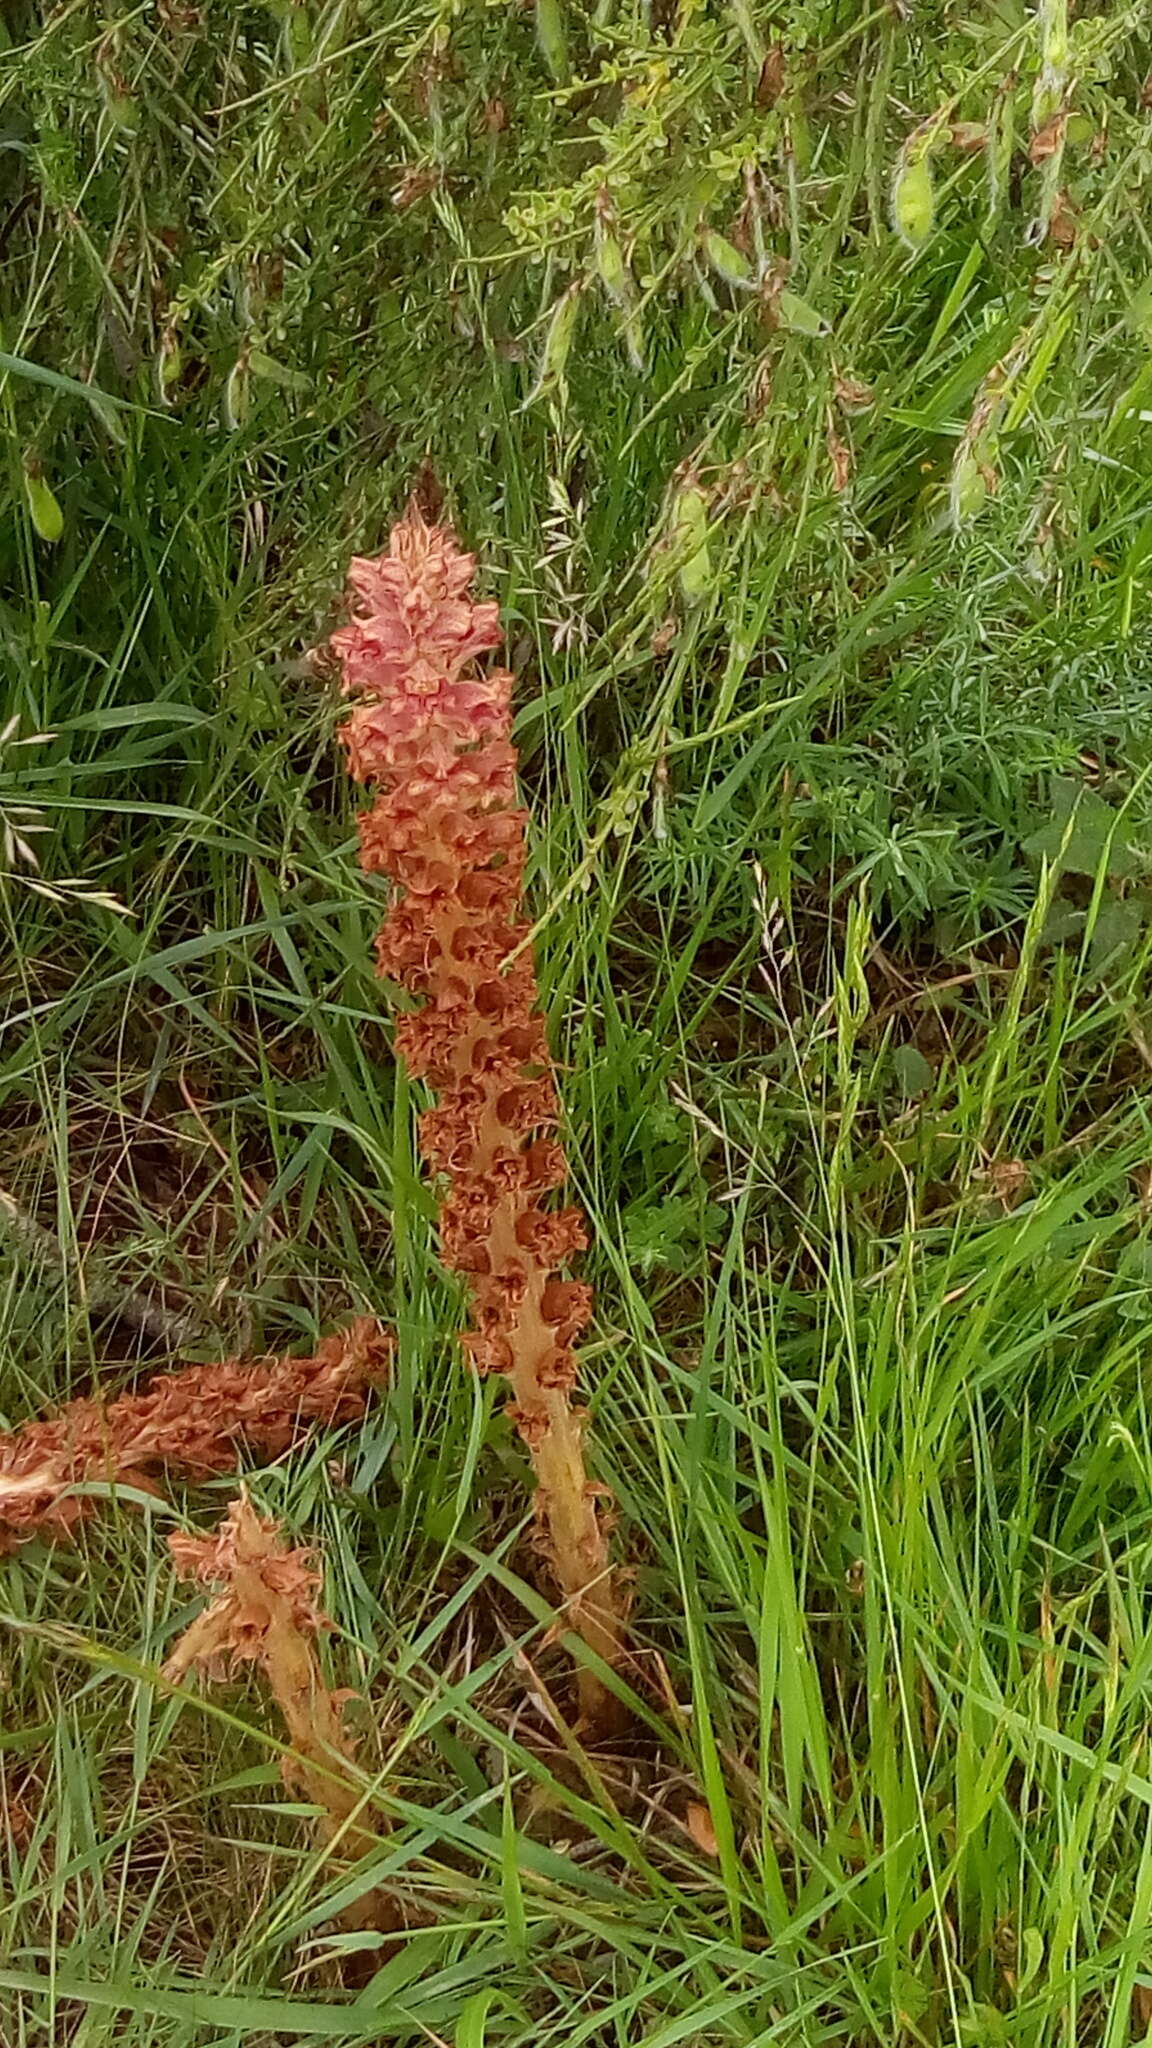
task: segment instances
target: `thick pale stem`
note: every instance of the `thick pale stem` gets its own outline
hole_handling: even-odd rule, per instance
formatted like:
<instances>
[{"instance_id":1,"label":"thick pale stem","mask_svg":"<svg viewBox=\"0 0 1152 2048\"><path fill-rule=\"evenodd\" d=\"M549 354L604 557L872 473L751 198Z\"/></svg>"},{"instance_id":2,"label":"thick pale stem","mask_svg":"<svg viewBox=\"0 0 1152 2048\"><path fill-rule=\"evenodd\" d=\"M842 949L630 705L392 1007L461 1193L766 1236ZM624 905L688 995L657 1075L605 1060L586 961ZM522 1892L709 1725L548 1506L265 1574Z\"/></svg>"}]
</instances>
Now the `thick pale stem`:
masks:
<instances>
[{"instance_id":1,"label":"thick pale stem","mask_svg":"<svg viewBox=\"0 0 1152 2048\"><path fill-rule=\"evenodd\" d=\"M573 1408L567 1386L548 1386L548 1363L555 1351L554 1334L541 1313L547 1274L531 1267L526 1274L524 1298L506 1327L513 1360L508 1369L519 1426L527 1444L538 1483L536 1508L552 1569L562 1593L570 1626L611 1667L619 1661L623 1638L623 1604L612 1568L596 1491L588 1479L583 1443L585 1415ZM579 1704L586 1727L605 1732L620 1721L619 1704L595 1673L582 1665L578 1672ZM487 1231L487 1252L496 1271L517 1262L516 1204L505 1200L494 1208ZM482 1120L474 1159L477 1170L489 1172L500 1155L515 1149L520 1139L492 1106ZM462 1075L471 1069L470 1045L459 1048L455 1063ZM500 1088L490 1090L494 1103Z\"/></svg>"},{"instance_id":2,"label":"thick pale stem","mask_svg":"<svg viewBox=\"0 0 1152 2048\"><path fill-rule=\"evenodd\" d=\"M604 1529L587 1481L582 1442L583 1416L572 1408L565 1394L549 1399L549 1427L530 1450L538 1483L537 1510L546 1533L552 1566L565 1599L573 1628L607 1665L614 1666L620 1657L623 1629L618 1589L610 1565ZM590 1728L606 1729L619 1719L618 1703L594 1671L581 1666L577 1675L581 1713Z\"/></svg>"}]
</instances>

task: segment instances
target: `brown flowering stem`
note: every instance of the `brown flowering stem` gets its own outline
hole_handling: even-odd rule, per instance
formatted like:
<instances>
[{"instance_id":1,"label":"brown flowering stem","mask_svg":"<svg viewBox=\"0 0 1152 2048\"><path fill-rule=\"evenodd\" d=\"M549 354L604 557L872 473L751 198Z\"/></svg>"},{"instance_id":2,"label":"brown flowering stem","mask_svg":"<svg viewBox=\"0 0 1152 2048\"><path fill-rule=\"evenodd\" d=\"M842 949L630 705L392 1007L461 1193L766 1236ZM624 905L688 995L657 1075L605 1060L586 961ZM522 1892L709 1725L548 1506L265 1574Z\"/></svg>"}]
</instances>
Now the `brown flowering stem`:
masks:
<instances>
[{"instance_id":1,"label":"brown flowering stem","mask_svg":"<svg viewBox=\"0 0 1152 2048\"><path fill-rule=\"evenodd\" d=\"M478 1372L500 1371L512 1385L511 1415L531 1455L538 1481L537 1506L544 1542L572 1626L609 1666L621 1656L623 1622L620 1588L609 1563L605 1518L585 1469L582 1412L572 1406L576 1339L592 1312L589 1286L557 1275L587 1239L579 1210L548 1206L567 1176L564 1155L554 1136L559 1112L523 901L526 814L518 803L511 725L512 676L476 661L502 641L497 605L470 597L475 563L445 527L429 525L414 507L393 531L387 554L350 565L356 616L332 640L354 708L342 732L351 774L374 787L374 802L361 818L361 864L389 878L397 891L377 940L378 970L419 999L421 1008L398 1019L395 1043L411 1074L427 1079L438 1100L420 1119L421 1148L430 1169L447 1181L439 1218L443 1260L468 1284L473 1320L463 1341ZM595 1674L582 1665L578 1682L584 1723L604 1727L616 1704Z\"/></svg>"},{"instance_id":2,"label":"brown flowering stem","mask_svg":"<svg viewBox=\"0 0 1152 2048\"><path fill-rule=\"evenodd\" d=\"M278 1456L300 1439L311 1423L337 1424L362 1414L368 1388L387 1379L392 1344L372 1319L358 1319L343 1331L324 1340L312 1357L277 1356L194 1366L155 1379L146 1393L125 1395L107 1402L87 1398L67 1404L58 1414L0 1438L0 1552L33 1536L67 1533L99 1503L73 1490L79 1485L99 1481L147 1489L149 1473L159 1466L174 1466L200 1477L233 1469L241 1444L266 1456Z\"/></svg>"},{"instance_id":3,"label":"brown flowering stem","mask_svg":"<svg viewBox=\"0 0 1152 2048\"><path fill-rule=\"evenodd\" d=\"M232 1504L214 1536L170 1535L168 1543L179 1577L218 1588L217 1596L181 1637L162 1669L167 1681L178 1684L195 1668L218 1680L246 1661L262 1668L283 1720L292 1751L283 1764L284 1781L319 1809L321 1839L335 1845L342 1859L350 1862L378 1850L381 1827L373 1810L366 1821L363 1789L356 1774L354 1752L342 1722L341 1697L326 1688L313 1643L318 1631L332 1626L316 1603L322 1580L307 1551L287 1547L275 1522L259 1516L244 1494ZM374 1891L339 1916L344 1926L393 1930L399 1923L393 1901Z\"/></svg>"}]
</instances>

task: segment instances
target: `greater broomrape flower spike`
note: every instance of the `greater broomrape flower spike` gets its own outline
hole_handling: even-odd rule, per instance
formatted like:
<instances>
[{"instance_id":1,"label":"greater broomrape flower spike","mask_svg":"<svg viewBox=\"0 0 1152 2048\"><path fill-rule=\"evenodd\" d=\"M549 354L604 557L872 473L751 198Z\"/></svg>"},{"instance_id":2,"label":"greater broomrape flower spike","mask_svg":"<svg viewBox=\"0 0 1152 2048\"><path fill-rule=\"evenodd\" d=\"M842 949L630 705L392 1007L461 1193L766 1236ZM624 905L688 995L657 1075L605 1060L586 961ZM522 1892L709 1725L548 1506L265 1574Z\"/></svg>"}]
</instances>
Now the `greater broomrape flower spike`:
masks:
<instances>
[{"instance_id":1,"label":"greater broomrape flower spike","mask_svg":"<svg viewBox=\"0 0 1152 2048\"><path fill-rule=\"evenodd\" d=\"M126 1394L110 1400L77 1399L56 1414L0 1437L0 1554L32 1536L66 1534L99 1503L94 1497L72 1491L79 1484L104 1481L144 1489L158 1466L178 1467L197 1477L232 1470L241 1444L275 1457L301 1439L312 1421L331 1426L360 1416L368 1388L388 1379L392 1342L371 1318L359 1318L341 1333L325 1338L311 1357L284 1355L195 1366L155 1378L144 1394Z\"/></svg>"},{"instance_id":2,"label":"greater broomrape flower spike","mask_svg":"<svg viewBox=\"0 0 1152 2048\"><path fill-rule=\"evenodd\" d=\"M440 1219L443 1262L468 1282L473 1322L463 1341L478 1372L504 1373L512 1388L511 1415L529 1451L538 1481L537 1509L546 1549L573 1628L610 1665L620 1658L623 1623L619 1586L609 1565L605 1520L584 1468L583 1415L570 1401L577 1370L573 1344L591 1315L591 1290L556 1273L587 1241L578 1210L547 1205L566 1177L552 1065L523 909L526 815L517 798L509 671L476 662L502 642L498 606L469 596L476 560L413 507L393 530L387 554L350 564L356 617L331 639L354 708L341 732L351 774L376 792L361 821L361 866L389 877L398 892L377 939L378 971L423 1001L396 1023L396 1047L411 1073L427 1080L439 1101L420 1118L421 1148L429 1167L448 1181ZM604 1729L615 1717L616 1702L591 1671L580 1668L580 1702L586 1727Z\"/></svg>"},{"instance_id":3,"label":"greater broomrape flower spike","mask_svg":"<svg viewBox=\"0 0 1152 2048\"><path fill-rule=\"evenodd\" d=\"M382 1820L366 1803L356 1772L354 1749L341 1720L341 1697L327 1689L313 1646L316 1635L331 1625L317 1603L322 1579L308 1551L289 1548L276 1521L260 1517L244 1493L232 1503L213 1537L171 1534L167 1542L179 1577L216 1588L216 1597L182 1635L163 1666L163 1677L175 1685L199 1668L209 1679L222 1678L247 1661L262 1667L286 1727L292 1750L282 1766L286 1785L303 1793L320 1810L320 1836L348 1861L378 1852ZM395 1906L382 1891L372 1891L338 1915L342 1926L393 1930L401 1923Z\"/></svg>"}]
</instances>

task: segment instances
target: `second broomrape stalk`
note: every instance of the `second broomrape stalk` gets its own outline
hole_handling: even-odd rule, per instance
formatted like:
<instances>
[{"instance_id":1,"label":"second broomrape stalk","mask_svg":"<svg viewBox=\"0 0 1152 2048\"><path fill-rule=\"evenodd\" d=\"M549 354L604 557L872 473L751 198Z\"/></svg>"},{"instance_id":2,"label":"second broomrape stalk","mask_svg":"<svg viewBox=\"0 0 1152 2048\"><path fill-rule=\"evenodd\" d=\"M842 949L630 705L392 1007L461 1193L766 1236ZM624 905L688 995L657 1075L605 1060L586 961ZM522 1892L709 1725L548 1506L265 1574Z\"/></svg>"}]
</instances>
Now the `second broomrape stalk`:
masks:
<instances>
[{"instance_id":1,"label":"second broomrape stalk","mask_svg":"<svg viewBox=\"0 0 1152 2048\"><path fill-rule=\"evenodd\" d=\"M352 775L375 786L375 802L361 817L361 865L387 875L399 890L377 939L379 971L423 1000L421 1009L398 1020L395 1042L411 1073L428 1079L439 1100L420 1120L421 1148L431 1169L449 1178L440 1218L442 1257L469 1284L473 1322L464 1340L477 1370L502 1372L512 1384L512 1416L536 1468L539 1522L572 1626L609 1665L619 1658L623 1626L619 1590L609 1567L604 1520L583 1462L583 1414L570 1402L577 1372L573 1344L591 1313L591 1289L556 1273L587 1241L580 1211L547 1205L567 1176L564 1155L554 1136L559 1109L523 909L526 815L516 799L517 754L511 740L511 674L476 664L502 641L498 606L470 598L475 558L458 550L452 533L411 512L393 530L388 554L350 564L357 616L332 638L355 707L342 732ZM580 1699L586 1722L605 1724L614 1705L591 1671L580 1671Z\"/></svg>"}]
</instances>

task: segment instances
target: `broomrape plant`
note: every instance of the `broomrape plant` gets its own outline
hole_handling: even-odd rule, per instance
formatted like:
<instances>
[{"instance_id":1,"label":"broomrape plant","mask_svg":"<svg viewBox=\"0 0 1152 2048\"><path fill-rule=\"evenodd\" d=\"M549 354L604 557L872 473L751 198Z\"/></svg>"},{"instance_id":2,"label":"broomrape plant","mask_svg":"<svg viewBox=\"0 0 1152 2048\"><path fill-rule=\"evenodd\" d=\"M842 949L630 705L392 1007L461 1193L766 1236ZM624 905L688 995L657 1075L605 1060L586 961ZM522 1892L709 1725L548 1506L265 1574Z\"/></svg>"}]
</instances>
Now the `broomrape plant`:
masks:
<instances>
[{"instance_id":1,"label":"broomrape plant","mask_svg":"<svg viewBox=\"0 0 1152 2048\"><path fill-rule=\"evenodd\" d=\"M580 1210L550 1204L566 1177L565 1155L555 1136L559 1107L523 901L526 814L517 799L509 670L478 665L502 640L497 605L470 597L475 563L450 533L412 509L394 528L387 553L350 565L356 616L331 639L353 709L341 733L351 774L375 793L360 821L362 867L389 877L398 892L377 937L378 970L422 1002L396 1026L396 1047L412 1074L428 1081L439 1099L420 1117L420 1143L429 1168L447 1182L440 1210L441 1256L468 1287L473 1321L462 1341L478 1373L502 1373L512 1386L511 1415L534 1465L542 1543L575 1630L603 1665L619 1663L625 1621L620 1583L610 1564L604 1490L589 1480L584 1455L585 1414L572 1400L577 1374L574 1343L591 1315L591 1288L561 1272L587 1242ZM152 1468L166 1463L201 1475L229 1470L241 1441L274 1455L296 1441L307 1421L339 1422L362 1413L366 1388L386 1378L392 1344L373 1321L363 1319L321 1345L314 1357L196 1366L108 1403L82 1399L0 1441L0 1548L36 1534L68 1532L94 1505L91 1482L145 1484ZM592 1662L580 1663L578 1686L583 1726L591 1734L608 1730L619 1705Z\"/></svg>"},{"instance_id":2,"label":"broomrape plant","mask_svg":"<svg viewBox=\"0 0 1152 2048\"><path fill-rule=\"evenodd\" d=\"M533 1462L542 1539L574 1629L608 1666L619 1659L623 1625L621 1592L609 1562L605 1512L584 1465L584 1413L571 1401L577 1373L573 1344L591 1315L591 1289L559 1272L587 1242L580 1211L548 1204L566 1177L565 1157L555 1137L559 1109L523 903L526 813L517 801L509 670L477 665L502 639L497 605L470 597L475 564L447 528L430 525L414 507L394 529L386 554L350 565L356 616L331 639L354 708L341 733L351 774L376 792L361 820L361 865L389 877L398 892L376 940L379 971L422 1002L396 1022L396 1048L412 1074L428 1081L439 1100L420 1119L420 1143L428 1167L447 1182L439 1218L443 1261L467 1283L473 1319L463 1342L477 1371L503 1373L512 1389L511 1415ZM581 1664L578 1686L584 1722L591 1729L611 1723L616 1703L593 1668Z\"/></svg>"},{"instance_id":3,"label":"broomrape plant","mask_svg":"<svg viewBox=\"0 0 1152 2048\"><path fill-rule=\"evenodd\" d=\"M179 1578L216 1589L214 1598L180 1638L163 1666L163 1677L177 1685L195 1670L211 1680L227 1677L247 1662L262 1669L292 1746L281 1767L285 1783L317 1806L320 1839L346 1861L377 1850L382 1823L373 1808L367 1810L356 1772L354 1751L342 1720L342 1696L327 1689L313 1645L317 1635L332 1625L317 1603L322 1580L307 1550L289 1548L276 1521L259 1516L246 1495L240 1494L212 1536L171 1534L167 1543ZM390 1928L397 1924L392 1901L373 1891L340 1914L347 1928Z\"/></svg>"}]
</instances>

